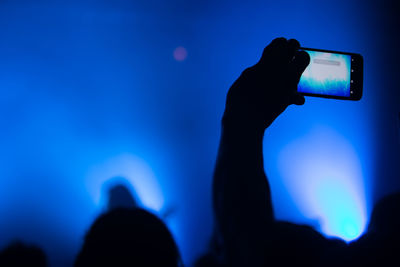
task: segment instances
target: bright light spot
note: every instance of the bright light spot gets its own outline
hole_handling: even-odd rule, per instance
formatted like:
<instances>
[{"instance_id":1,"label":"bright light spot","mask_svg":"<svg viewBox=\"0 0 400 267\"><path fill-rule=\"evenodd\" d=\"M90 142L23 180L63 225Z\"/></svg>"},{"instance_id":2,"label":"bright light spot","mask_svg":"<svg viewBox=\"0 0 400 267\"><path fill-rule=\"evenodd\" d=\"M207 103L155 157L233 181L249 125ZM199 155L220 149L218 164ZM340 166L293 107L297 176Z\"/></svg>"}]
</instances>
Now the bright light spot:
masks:
<instances>
[{"instance_id":1,"label":"bright light spot","mask_svg":"<svg viewBox=\"0 0 400 267\"><path fill-rule=\"evenodd\" d=\"M341 237L345 240L351 240L355 238L359 235L358 233L363 224L363 216L359 213L360 203L358 193L352 186L351 182L347 180L352 178L349 175L348 177L337 175L336 177L322 178L317 181L312 185L314 197L313 202L313 206L320 215L321 217L321 230L328 235Z\"/></svg>"},{"instance_id":2,"label":"bright light spot","mask_svg":"<svg viewBox=\"0 0 400 267\"><path fill-rule=\"evenodd\" d=\"M358 226L351 222L347 222L349 223L344 223L344 227L343 231L345 235L345 236L349 238L349 240L352 240L358 237L359 235L357 227Z\"/></svg>"},{"instance_id":3,"label":"bright light spot","mask_svg":"<svg viewBox=\"0 0 400 267\"><path fill-rule=\"evenodd\" d=\"M184 47L180 46L176 48L173 53L174 59L177 61L184 61L187 57L187 51Z\"/></svg>"},{"instance_id":4,"label":"bright light spot","mask_svg":"<svg viewBox=\"0 0 400 267\"><path fill-rule=\"evenodd\" d=\"M103 186L111 179L118 177L122 177L130 182L138 197L140 202L147 208L158 212L163 208L164 201L161 189L154 174L149 166L142 159L130 154L122 154L92 167L88 175L87 182L87 188L95 203L101 208L105 208L106 204L103 195Z\"/></svg>"},{"instance_id":5,"label":"bright light spot","mask_svg":"<svg viewBox=\"0 0 400 267\"><path fill-rule=\"evenodd\" d=\"M309 219L318 220L321 227L320 231L329 236L336 236L348 241L355 239L361 235L365 229L367 216L363 178L361 166L355 150L347 140L331 129L323 127L317 127L305 136L296 140L285 147L279 155L279 171L284 182L300 211Z\"/></svg>"}]
</instances>

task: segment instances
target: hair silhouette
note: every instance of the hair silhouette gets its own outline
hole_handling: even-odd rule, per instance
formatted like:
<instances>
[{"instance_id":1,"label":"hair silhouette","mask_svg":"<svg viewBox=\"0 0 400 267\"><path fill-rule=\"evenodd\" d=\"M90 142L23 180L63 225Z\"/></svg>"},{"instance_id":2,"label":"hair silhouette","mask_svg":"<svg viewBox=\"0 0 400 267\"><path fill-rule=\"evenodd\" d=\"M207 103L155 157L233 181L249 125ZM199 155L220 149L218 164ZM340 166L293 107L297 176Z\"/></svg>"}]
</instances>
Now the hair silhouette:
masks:
<instances>
[{"instance_id":1,"label":"hair silhouette","mask_svg":"<svg viewBox=\"0 0 400 267\"><path fill-rule=\"evenodd\" d=\"M24 266L35 267L43 267L47 266L46 256L42 249L36 246L31 245L27 245L20 242L16 242L11 244L3 250L0 254L0 266L5 267L20 267Z\"/></svg>"},{"instance_id":2,"label":"hair silhouette","mask_svg":"<svg viewBox=\"0 0 400 267\"><path fill-rule=\"evenodd\" d=\"M156 216L145 210L137 208L133 209L119 208L110 211L102 215L94 222L86 236L83 247L76 260L75 267L88 266L179 266L180 260L178 249L172 236L165 224Z\"/></svg>"}]
</instances>

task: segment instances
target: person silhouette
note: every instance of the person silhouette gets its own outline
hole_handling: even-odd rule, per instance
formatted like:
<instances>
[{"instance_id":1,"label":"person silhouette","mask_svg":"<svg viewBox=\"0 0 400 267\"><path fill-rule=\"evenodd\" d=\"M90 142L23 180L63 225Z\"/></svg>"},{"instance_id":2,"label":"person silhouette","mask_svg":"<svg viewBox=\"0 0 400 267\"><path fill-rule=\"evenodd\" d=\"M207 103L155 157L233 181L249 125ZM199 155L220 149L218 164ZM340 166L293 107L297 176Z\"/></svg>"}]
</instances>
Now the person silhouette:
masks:
<instances>
[{"instance_id":1,"label":"person silhouette","mask_svg":"<svg viewBox=\"0 0 400 267\"><path fill-rule=\"evenodd\" d=\"M159 266L176 267L181 265L179 252L172 235L164 223L158 217L146 210L139 208L115 208L98 217L86 235L83 246L75 261L75 267L90 266Z\"/></svg>"},{"instance_id":2,"label":"person silhouette","mask_svg":"<svg viewBox=\"0 0 400 267\"><path fill-rule=\"evenodd\" d=\"M90 228L85 237L84 244L75 261L75 267L92 266L174 266L174 267L182 265L178 248L171 233L162 220L152 213L143 208L139 198L128 180L122 177L114 177L105 183L102 190L107 196L106 211L97 218Z\"/></svg>"},{"instance_id":3,"label":"person silhouette","mask_svg":"<svg viewBox=\"0 0 400 267\"><path fill-rule=\"evenodd\" d=\"M47 267L47 261L46 256L43 250L37 246L29 245L23 243L18 241L19 242L14 242L9 245L0 252L0 266L5 267L19 267L23 266L36 267Z\"/></svg>"},{"instance_id":4,"label":"person silhouette","mask_svg":"<svg viewBox=\"0 0 400 267\"><path fill-rule=\"evenodd\" d=\"M220 142L213 180L213 207L215 215L217 232L221 237L222 242L224 264L231 266L292 266L297 265L316 266L326 263L325 259L330 258L335 251L345 249L346 245L338 240L328 240L310 227L275 221L272 204L270 188L264 171L263 154L263 139L265 131L282 112L291 104L302 105L306 102L304 97L297 92L297 85L303 72L309 63L311 57L305 52L300 50L300 43L294 39L276 38L264 50L260 60L254 66L247 68L233 84L228 92L223 116Z\"/></svg>"},{"instance_id":5,"label":"person silhouette","mask_svg":"<svg viewBox=\"0 0 400 267\"><path fill-rule=\"evenodd\" d=\"M399 262L398 252L400 249L400 194L398 191L397 193L391 194L381 199L375 206L373 210L367 232L359 239L350 244L350 251L348 255L348 260L351 262L352 266L398 266L400 261Z\"/></svg>"}]
</instances>

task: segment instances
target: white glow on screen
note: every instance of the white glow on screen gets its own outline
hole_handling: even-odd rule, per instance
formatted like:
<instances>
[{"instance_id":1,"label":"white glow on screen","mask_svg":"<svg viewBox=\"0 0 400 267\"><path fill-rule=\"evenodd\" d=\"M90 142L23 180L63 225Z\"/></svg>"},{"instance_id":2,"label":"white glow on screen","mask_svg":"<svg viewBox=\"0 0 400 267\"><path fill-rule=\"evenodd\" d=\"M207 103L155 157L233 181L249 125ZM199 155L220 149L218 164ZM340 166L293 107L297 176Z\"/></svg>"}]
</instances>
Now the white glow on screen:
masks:
<instances>
[{"instance_id":1,"label":"white glow on screen","mask_svg":"<svg viewBox=\"0 0 400 267\"><path fill-rule=\"evenodd\" d=\"M338 96L350 96L350 81L351 59L349 55L338 54L313 51L306 51L310 56L310 64L303 73L298 86L298 92Z\"/></svg>"}]
</instances>

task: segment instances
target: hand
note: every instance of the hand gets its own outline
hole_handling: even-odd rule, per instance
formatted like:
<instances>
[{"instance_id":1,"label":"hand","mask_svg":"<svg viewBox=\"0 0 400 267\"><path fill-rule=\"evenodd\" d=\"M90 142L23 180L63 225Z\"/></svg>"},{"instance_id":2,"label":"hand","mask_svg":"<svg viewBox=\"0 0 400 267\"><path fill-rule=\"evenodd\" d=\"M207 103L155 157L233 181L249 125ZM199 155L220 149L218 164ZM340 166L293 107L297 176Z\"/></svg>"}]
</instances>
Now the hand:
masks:
<instances>
[{"instance_id":1,"label":"hand","mask_svg":"<svg viewBox=\"0 0 400 267\"><path fill-rule=\"evenodd\" d=\"M308 53L299 50L300 46L299 42L293 39L277 38L272 41L264 50L263 54L259 62L255 65L245 70L232 86L228 92L224 116L222 123L239 126L249 126L264 130L291 104L303 105L305 101L304 97L297 92L297 85L303 72L308 65L310 60Z\"/></svg>"}]
</instances>

